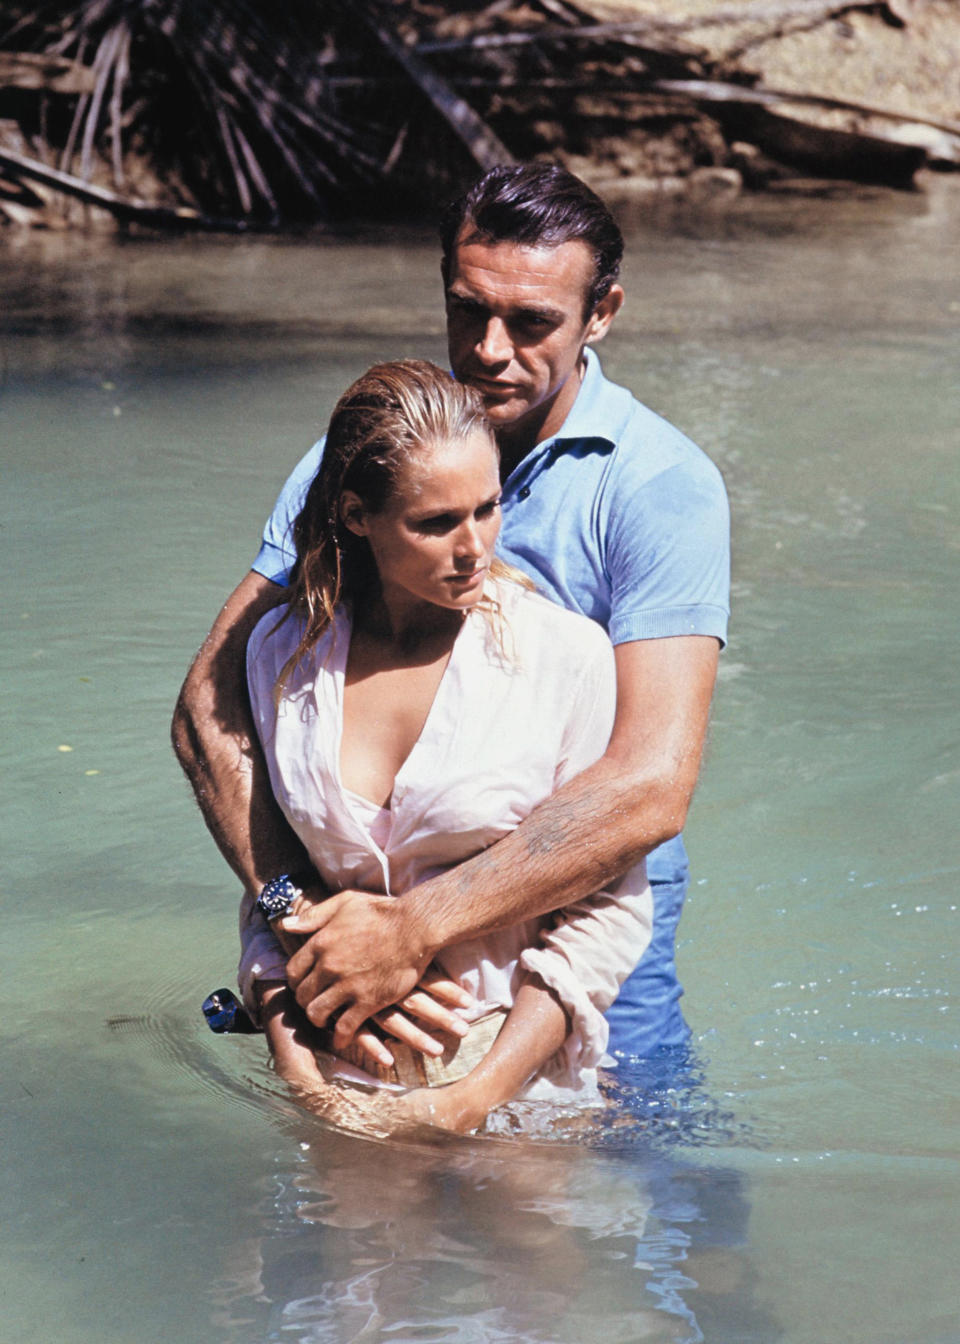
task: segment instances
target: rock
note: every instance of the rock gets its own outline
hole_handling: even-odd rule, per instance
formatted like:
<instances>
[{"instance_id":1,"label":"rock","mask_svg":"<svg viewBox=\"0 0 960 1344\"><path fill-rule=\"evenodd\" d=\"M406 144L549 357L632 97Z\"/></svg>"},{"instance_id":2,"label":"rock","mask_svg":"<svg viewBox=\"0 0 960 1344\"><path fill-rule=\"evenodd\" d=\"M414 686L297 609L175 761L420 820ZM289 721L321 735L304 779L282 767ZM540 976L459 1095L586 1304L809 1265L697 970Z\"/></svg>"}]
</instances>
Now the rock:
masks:
<instances>
[{"instance_id":1,"label":"rock","mask_svg":"<svg viewBox=\"0 0 960 1344\"><path fill-rule=\"evenodd\" d=\"M694 169L687 178L687 193L690 198L700 203L715 202L732 199L739 195L743 186L743 177L735 167L702 167Z\"/></svg>"}]
</instances>

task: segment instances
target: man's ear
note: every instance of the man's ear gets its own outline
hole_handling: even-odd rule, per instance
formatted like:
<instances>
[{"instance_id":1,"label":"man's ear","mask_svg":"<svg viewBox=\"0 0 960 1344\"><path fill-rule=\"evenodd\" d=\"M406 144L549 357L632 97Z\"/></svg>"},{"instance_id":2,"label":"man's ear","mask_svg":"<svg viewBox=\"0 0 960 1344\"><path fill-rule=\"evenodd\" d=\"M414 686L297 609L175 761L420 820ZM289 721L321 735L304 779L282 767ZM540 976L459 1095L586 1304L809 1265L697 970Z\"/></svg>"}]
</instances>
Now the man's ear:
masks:
<instances>
[{"instance_id":1,"label":"man's ear","mask_svg":"<svg viewBox=\"0 0 960 1344\"><path fill-rule=\"evenodd\" d=\"M350 490L344 490L341 494L338 504L338 513L341 524L357 536L366 536L368 532L366 521L366 511L359 495Z\"/></svg>"},{"instance_id":2,"label":"man's ear","mask_svg":"<svg viewBox=\"0 0 960 1344\"><path fill-rule=\"evenodd\" d=\"M585 343L594 343L600 340L606 333L623 304L625 295L622 286L614 283L600 302L588 321Z\"/></svg>"}]
</instances>

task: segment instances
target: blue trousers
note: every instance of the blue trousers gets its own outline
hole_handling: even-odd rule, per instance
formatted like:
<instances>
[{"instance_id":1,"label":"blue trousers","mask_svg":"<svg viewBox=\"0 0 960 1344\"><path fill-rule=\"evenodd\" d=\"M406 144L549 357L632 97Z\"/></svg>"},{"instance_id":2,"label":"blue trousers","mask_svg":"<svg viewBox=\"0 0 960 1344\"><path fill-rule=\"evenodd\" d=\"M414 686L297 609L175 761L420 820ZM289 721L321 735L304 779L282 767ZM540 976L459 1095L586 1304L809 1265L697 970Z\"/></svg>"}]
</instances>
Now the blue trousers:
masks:
<instances>
[{"instance_id":1,"label":"blue trousers","mask_svg":"<svg viewBox=\"0 0 960 1344\"><path fill-rule=\"evenodd\" d=\"M675 960L676 932L688 884L688 865L680 838L650 855L648 862L654 909L653 934L651 942L637 967L624 983L617 999L605 1015L610 1028L609 1052L621 1058L652 1056L660 1047L685 1046L691 1034L678 1003L684 992L678 981Z\"/></svg>"}]
</instances>

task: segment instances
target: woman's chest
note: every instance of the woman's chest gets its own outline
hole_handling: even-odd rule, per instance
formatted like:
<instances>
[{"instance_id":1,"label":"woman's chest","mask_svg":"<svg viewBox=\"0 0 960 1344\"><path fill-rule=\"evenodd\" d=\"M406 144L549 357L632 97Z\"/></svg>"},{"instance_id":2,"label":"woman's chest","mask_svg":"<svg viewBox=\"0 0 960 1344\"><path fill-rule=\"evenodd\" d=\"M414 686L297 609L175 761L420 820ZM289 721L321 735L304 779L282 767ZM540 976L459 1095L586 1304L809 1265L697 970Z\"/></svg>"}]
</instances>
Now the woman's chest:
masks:
<instances>
[{"instance_id":1,"label":"woman's chest","mask_svg":"<svg viewBox=\"0 0 960 1344\"><path fill-rule=\"evenodd\" d=\"M472 657L455 659L440 679L416 677L415 695L399 694L399 681L369 676L348 687L338 676L319 676L314 692L297 705L282 708L276 726L277 790L289 815L323 835L328 846L335 835L352 842L358 839L351 808L345 804L343 788L382 804L389 796L392 818L391 853L426 840L439 862L449 862L486 844L514 826L554 788L562 754L562 719L544 685L515 668Z\"/></svg>"},{"instance_id":2,"label":"woman's chest","mask_svg":"<svg viewBox=\"0 0 960 1344\"><path fill-rule=\"evenodd\" d=\"M339 765L342 783L347 788L379 804L385 804L392 791L394 779L422 736L444 674L448 655L414 666L383 669L364 667L348 667L343 687L342 727Z\"/></svg>"}]
</instances>

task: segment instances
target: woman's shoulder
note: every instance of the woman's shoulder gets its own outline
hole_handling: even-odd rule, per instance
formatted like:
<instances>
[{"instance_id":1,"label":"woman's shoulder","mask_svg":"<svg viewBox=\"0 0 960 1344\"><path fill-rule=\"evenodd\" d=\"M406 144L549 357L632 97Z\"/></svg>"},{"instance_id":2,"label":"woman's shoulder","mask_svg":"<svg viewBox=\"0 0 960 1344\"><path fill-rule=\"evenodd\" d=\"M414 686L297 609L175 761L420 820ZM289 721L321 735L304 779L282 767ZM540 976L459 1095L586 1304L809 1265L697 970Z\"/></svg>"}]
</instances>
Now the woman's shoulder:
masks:
<instances>
[{"instance_id":1,"label":"woman's shoulder","mask_svg":"<svg viewBox=\"0 0 960 1344\"><path fill-rule=\"evenodd\" d=\"M278 671L296 650L304 634L305 622L303 617L292 610L288 603L281 603L264 614L255 625L248 640L247 649L248 668L261 667L265 670L274 669ZM310 653L324 650L334 633L334 624L322 632ZM335 625L339 626L347 618L344 609L337 607Z\"/></svg>"},{"instance_id":2,"label":"woman's shoulder","mask_svg":"<svg viewBox=\"0 0 960 1344\"><path fill-rule=\"evenodd\" d=\"M497 587L497 598L504 616L522 644L535 644L544 648L548 654L553 651L558 659L572 656L577 662L593 658L612 661L612 646L603 627L583 614L564 607L537 592L509 579L498 578L495 582Z\"/></svg>"},{"instance_id":3,"label":"woman's shoulder","mask_svg":"<svg viewBox=\"0 0 960 1344\"><path fill-rule=\"evenodd\" d=\"M263 614L254 626L247 643L248 657L258 654L268 645L279 652L289 644L291 649L298 643L302 632L302 622L293 615L288 603L280 603Z\"/></svg>"}]
</instances>

